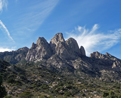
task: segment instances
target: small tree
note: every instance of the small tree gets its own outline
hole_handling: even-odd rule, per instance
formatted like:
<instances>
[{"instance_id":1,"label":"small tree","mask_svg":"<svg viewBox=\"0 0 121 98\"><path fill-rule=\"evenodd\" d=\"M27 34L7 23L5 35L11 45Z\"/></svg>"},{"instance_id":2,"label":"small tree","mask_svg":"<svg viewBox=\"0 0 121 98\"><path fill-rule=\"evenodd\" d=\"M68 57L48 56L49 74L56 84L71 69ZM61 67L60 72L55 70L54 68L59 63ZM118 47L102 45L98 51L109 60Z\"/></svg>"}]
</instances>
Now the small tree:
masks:
<instances>
[{"instance_id":1,"label":"small tree","mask_svg":"<svg viewBox=\"0 0 121 98\"><path fill-rule=\"evenodd\" d=\"M5 87L2 86L3 80L2 81L2 76L0 74L0 98L2 98L7 95L7 91L6 93Z\"/></svg>"}]
</instances>

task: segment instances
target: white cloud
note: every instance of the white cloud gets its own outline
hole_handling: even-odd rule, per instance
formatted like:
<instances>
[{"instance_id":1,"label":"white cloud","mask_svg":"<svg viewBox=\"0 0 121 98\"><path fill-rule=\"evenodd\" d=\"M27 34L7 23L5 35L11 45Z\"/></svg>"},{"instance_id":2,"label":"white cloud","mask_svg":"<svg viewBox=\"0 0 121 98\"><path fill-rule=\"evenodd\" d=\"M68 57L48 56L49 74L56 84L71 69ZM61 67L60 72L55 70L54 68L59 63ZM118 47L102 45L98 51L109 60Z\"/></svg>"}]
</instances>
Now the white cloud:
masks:
<instances>
[{"instance_id":1,"label":"white cloud","mask_svg":"<svg viewBox=\"0 0 121 98\"><path fill-rule=\"evenodd\" d=\"M9 38L13 41L14 41L12 37L11 38L10 34L8 30L1 20L0 21L0 28L6 32Z\"/></svg>"},{"instance_id":2,"label":"white cloud","mask_svg":"<svg viewBox=\"0 0 121 98\"><path fill-rule=\"evenodd\" d=\"M98 31L98 27L99 28L97 24L95 24L92 28L91 30L87 29L84 27L79 26L72 31L74 32L69 33L68 31L67 34L68 37L66 38L72 37L76 39L79 45L80 46L84 46L84 47L86 50L87 55L88 55L93 52L96 51L102 52L100 51L102 51L110 48L119 42L119 40L121 37L121 29L119 29L114 31L108 32L110 33L104 32L106 33L101 33Z\"/></svg>"},{"instance_id":3,"label":"white cloud","mask_svg":"<svg viewBox=\"0 0 121 98\"><path fill-rule=\"evenodd\" d=\"M7 8L8 3L7 0L0 0L0 11L2 11L5 6Z\"/></svg>"},{"instance_id":4,"label":"white cloud","mask_svg":"<svg viewBox=\"0 0 121 98\"><path fill-rule=\"evenodd\" d=\"M0 52L11 51L16 49L12 49L0 47Z\"/></svg>"}]
</instances>

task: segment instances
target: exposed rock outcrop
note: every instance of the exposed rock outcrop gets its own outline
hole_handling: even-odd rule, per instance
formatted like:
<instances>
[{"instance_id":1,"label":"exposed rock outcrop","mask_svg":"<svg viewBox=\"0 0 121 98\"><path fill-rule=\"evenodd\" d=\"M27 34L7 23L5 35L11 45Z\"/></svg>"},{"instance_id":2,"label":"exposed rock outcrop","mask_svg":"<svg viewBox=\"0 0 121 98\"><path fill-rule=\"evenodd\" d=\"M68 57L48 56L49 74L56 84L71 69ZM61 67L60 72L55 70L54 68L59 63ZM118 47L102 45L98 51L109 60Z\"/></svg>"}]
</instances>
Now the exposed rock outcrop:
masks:
<instances>
[{"instance_id":1,"label":"exposed rock outcrop","mask_svg":"<svg viewBox=\"0 0 121 98\"><path fill-rule=\"evenodd\" d=\"M58 33L51 39L50 44L50 45L54 53L56 53L55 47L59 44L58 43L62 42L66 42L65 41L63 37L63 34L62 33Z\"/></svg>"},{"instance_id":2,"label":"exposed rock outcrop","mask_svg":"<svg viewBox=\"0 0 121 98\"><path fill-rule=\"evenodd\" d=\"M32 45L30 49L34 49L38 46L34 43L32 43Z\"/></svg>"},{"instance_id":3,"label":"exposed rock outcrop","mask_svg":"<svg viewBox=\"0 0 121 98\"><path fill-rule=\"evenodd\" d=\"M24 59L25 59L27 53L29 49L30 48L24 47L19 49L15 52L13 53L18 55L15 56L15 60L20 61Z\"/></svg>"},{"instance_id":4,"label":"exposed rock outcrop","mask_svg":"<svg viewBox=\"0 0 121 98\"><path fill-rule=\"evenodd\" d=\"M67 43L68 47L72 54L75 54L80 55L81 54L79 48L79 47L76 40L72 38L68 38L70 39L66 40L66 45Z\"/></svg>"},{"instance_id":5,"label":"exposed rock outcrop","mask_svg":"<svg viewBox=\"0 0 121 98\"><path fill-rule=\"evenodd\" d=\"M22 52L28 52L29 48L28 47L22 47L24 48L19 48L19 49L15 51L19 53Z\"/></svg>"},{"instance_id":6,"label":"exposed rock outcrop","mask_svg":"<svg viewBox=\"0 0 121 98\"><path fill-rule=\"evenodd\" d=\"M42 37L39 37L36 43L37 44L32 44L32 47L31 48L28 52L25 59L28 61L39 61L43 59L48 59L52 54L52 52L50 46L46 40Z\"/></svg>"},{"instance_id":7,"label":"exposed rock outcrop","mask_svg":"<svg viewBox=\"0 0 121 98\"><path fill-rule=\"evenodd\" d=\"M92 58L105 59L106 59L106 56L102 54L97 51L90 54L91 59Z\"/></svg>"},{"instance_id":8,"label":"exposed rock outcrop","mask_svg":"<svg viewBox=\"0 0 121 98\"><path fill-rule=\"evenodd\" d=\"M116 60L114 63L113 61L112 68L117 71L121 71L121 62Z\"/></svg>"},{"instance_id":9,"label":"exposed rock outcrop","mask_svg":"<svg viewBox=\"0 0 121 98\"><path fill-rule=\"evenodd\" d=\"M35 62L40 61L37 63L39 67L40 66L60 71L68 69L75 73L73 74L78 74L78 76L80 72L80 76L83 74L89 75L97 77L106 77L106 75L107 73L109 77L110 76L110 72L113 76L113 72L116 73L117 73L117 78L120 72L121 70L121 60L115 57L108 53L102 54L97 51L90 54L90 57L86 57L86 53L84 48L82 45L79 49L79 47L76 40L72 38L69 38L69 39L65 41L65 40L62 33L57 33L51 40L49 44L44 37L39 37L36 43L37 44L33 43L30 49L26 48L28 47L21 48L15 51L10 52L6 52L0 53L0 58L5 60L11 63L11 64L15 64L19 62L21 63L22 61L25 62L29 63L29 61ZM4 66L4 64L0 63L0 71ZM8 68L11 69L12 69L12 67Z\"/></svg>"},{"instance_id":10,"label":"exposed rock outcrop","mask_svg":"<svg viewBox=\"0 0 121 98\"><path fill-rule=\"evenodd\" d=\"M83 46L81 46L80 49L81 55L86 56L86 54L85 50Z\"/></svg>"},{"instance_id":11,"label":"exposed rock outcrop","mask_svg":"<svg viewBox=\"0 0 121 98\"><path fill-rule=\"evenodd\" d=\"M58 33L51 39L50 44L50 45L54 53L60 56L60 58L65 59L74 59L78 56L82 54L81 53L79 49L78 45L75 39L71 38L70 38L66 41L64 40L63 35L62 33Z\"/></svg>"},{"instance_id":12,"label":"exposed rock outcrop","mask_svg":"<svg viewBox=\"0 0 121 98\"><path fill-rule=\"evenodd\" d=\"M76 59L77 58L82 56L80 55L86 56L84 47L81 47L80 50L76 40L72 38L69 38L69 39L65 41L64 37L63 39L63 35L62 33L58 33L51 39L50 44L48 43L44 37L39 37L37 40L36 44L34 43L32 43L32 45L30 49L26 47L22 48L19 49L15 51L9 52L0 53L0 58L1 58L8 61L9 62L13 64L15 64L19 62L20 61L40 61L44 59L46 59L46 60L51 57L51 56L55 54L59 56L61 59L68 60Z\"/></svg>"}]
</instances>

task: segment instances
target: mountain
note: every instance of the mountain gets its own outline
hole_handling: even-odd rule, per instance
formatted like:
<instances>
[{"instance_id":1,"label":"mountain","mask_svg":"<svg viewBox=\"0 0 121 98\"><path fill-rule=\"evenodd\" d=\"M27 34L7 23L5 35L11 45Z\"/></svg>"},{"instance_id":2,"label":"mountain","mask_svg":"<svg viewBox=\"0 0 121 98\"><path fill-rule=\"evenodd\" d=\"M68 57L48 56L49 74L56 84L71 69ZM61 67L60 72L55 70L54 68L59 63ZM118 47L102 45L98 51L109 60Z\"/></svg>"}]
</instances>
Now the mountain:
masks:
<instances>
[{"instance_id":1,"label":"mountain","mask_svg":"<svg viewBox=\"0 0 121 98\"><path fill-rule=\"evenodd\" d=\"M26 62L29 62L38 63L38 66L43 66L49 69L59 71L61 72L67 69L70 74L75 71L80 70L84 72L89 75L97 77L105 77L105 74L103 73L107 73L111 74L106 76L111 77L111 79L120 79L121 64L121 60L115 57L108 53L104 54L102 54L98 52L97 51L90 54L90 57L87 57L86 54L84 47L82 46L79 48L78 44L76 40L72 38L70 38L66 40L63 38L63 34L61 33L57 33L50 41L50 43L48 43L44 37L39 37L37 40L36 44L34 43L32 43L32 45L30 49L26 47L21 48L15 51L9 52L1 52L0 54L0 58L12 64L22 64ZM114 76L113 73L116 73L117 75L118 76ZM80 74L77 71L78 75ZM67 71L63 72L66 73L66 72Z\"/></svg>"},{"instance_id":2,"label":"mountain","mask_svg":"<svg viewBox=\"0 0 121 98\"><path fill-rule=\"evenodd\" d=\"M44 37L39 37L37 40L36 44L32 42L32 45L30 49L26 47L21 48L15 51L7 52L0 52L0 71L4 78L4 84L8 92L11 88L12 90L12 94L16 96L21 93L25 91L27 88L30 92L34 92L33 89L35 89L35 91L39 93L43 90L46 95L48 91L47 89L51 90L48 94L53 96L60 95L65 96L68 91L68 96L72 95L73 97L76 96L83 96L79 94L81 93L85 94L85 96L90 96L93 91L88 91L89 95L88 95L84 89L88 90L87 89L87 87L95 88L95 85L101 87L96 87L97 88L96 93L98 90L101 91L95 94L100 97L102 93L107 90L105 89L104 88L104 83L110 83L105 87L110 87L109 86L112 82L112 86L109 88L113 88L115 83L120 83L121 79L121 60L115 57L108 53L102 54L97 51L90 54L90 57L87 57L86 54L85 50L83 46L79 47L77 42L74 38L70 38L66 40L63 38L63 34L62 33L58 33L50 40L49 44ZM58 85L60 87L52 86L54 85ZM64 88L65 86L69 88ZM43 87L44 84L45 90ZM16 89L13 88L16 86ZM91 86L88 85L93 85Z\"/></svg>"},{"instance_id":3,"label":"mountain","mask_svg":"<svg viewBox=\"0 0 121 98\"><path fill-rule=\"evenodd\" d=\"M0 58L12 64L21 64L21 65L28 62L38 63L38 66L43 66L49 69L58 71L65 74L66 73L70 74L74 73L80 75L81 75L82 72L90 76L99 77L103 78L106 75L103 73L107 73L107 75L106 77L113 79L120 79L121 65L121 60L115 57L108 53L102 54L98 52L97 51L90 54L90 57L87 57L86 54L84 47L82 46L79 48L78 44L76 40L72 38L70 38L66 40L63 38L63 34L61 33L57 33L50 41L50 43L48 43L44 37L39 37L37 40L36 44L34 43L32 43L32 45L30 49L26 47L21 48L15 51L9 52L1 52L0 54ZM116 77L113 73L117 74L117 76ZM64 70L69 70L67 71Z\"/></svg>"}]
</instances>

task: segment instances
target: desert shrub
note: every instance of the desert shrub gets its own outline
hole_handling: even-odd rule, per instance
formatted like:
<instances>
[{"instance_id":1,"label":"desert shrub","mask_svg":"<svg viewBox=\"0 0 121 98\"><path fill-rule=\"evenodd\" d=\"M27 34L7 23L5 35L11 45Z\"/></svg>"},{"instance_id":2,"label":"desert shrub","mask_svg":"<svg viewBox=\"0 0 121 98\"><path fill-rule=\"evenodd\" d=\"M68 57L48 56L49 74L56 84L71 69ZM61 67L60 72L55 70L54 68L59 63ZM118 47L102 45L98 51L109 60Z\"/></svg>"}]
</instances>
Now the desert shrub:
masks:
<instances>
[{"instance_id":1,"label":"desert shrub","mask_svg":"<svg viewBox=\"0 0 121 98\"><path fill-rule=\"evenodd\" d=\"M41 89L48 89L50 87L46 84L42 84L41 87Z\"/></svg>"},{"instance_id":2,"label":"desert shrub","mask_svg":"<svg viewBox=\"0 0 121 98\"><path fill-rule=\"evenodd\" d=\"M109 93L107 92L103 92L103 97L105 97L109 96Z\"/></svg>"},{"instance_id":3,"label":"desert shrub","mask_svg":"<svg viewBox=\"0 0 121 98\"><path fill-rule=\"evenodd\" d=\"M8 78L7 83L15 83L15 80L13 79L9 79Z\"/></svg>"},{"instance_id":4,"label":"desert shrub","mask_svg":"<svg viewBox=\"0 0 121 98\"><path fill-rule=\"evenodd\" d=\"M12 98L12 96L6 96L3 98Z\"/></svg>"},{"instance_id":5,"label":"desert shrub","mask_svg":"<svg viewBox=\"0 0 121 98\"><path fill-rule=\"evenodd\" d=\"M32 96L31 92L27 91L22 93L19 95L19 98L32 98L33 94Z\"/></svg>"},{"instance_id":6,"label":"desert shrub","mask_svg":"<svg viewBox=\"0 0 121 98\"><path fill-rule=\"evenodd\" d=\"M40 95L42 96L39 96L39 98L48 98L48 97L44 95Z\"/></svg>"},{"instance_id":7,"label":"desert shrub","mask_svg":"<svg viewBox=\"0 0 121 98\"><path fill-rule=\"evenodd\" d=\"M65 94L63 95L67 96L71 96L71 92L67 91L63 93Z\"/></svg>"}]
</instances>

